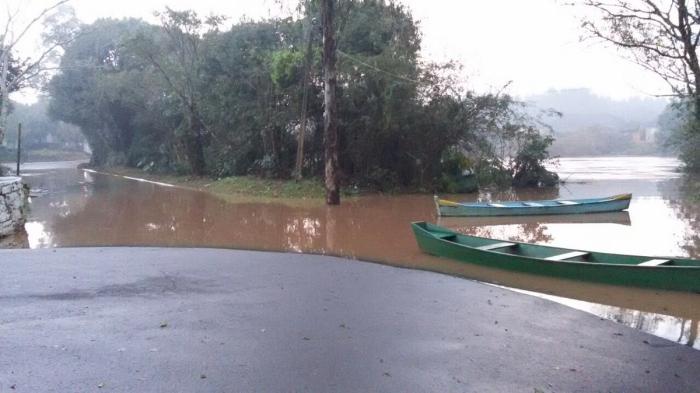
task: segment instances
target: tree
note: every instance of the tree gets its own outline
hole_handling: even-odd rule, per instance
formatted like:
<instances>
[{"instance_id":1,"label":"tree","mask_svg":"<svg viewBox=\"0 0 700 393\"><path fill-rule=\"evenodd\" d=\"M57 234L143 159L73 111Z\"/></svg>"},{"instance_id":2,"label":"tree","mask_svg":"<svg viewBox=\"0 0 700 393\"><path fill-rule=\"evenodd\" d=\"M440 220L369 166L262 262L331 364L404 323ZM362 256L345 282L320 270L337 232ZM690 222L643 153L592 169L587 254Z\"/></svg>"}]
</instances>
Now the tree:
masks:
<instances>
[{"instance_id":1,"label":"tree","mask_svg":"<svg viewBox=\"0 0 700 393\"><path fill-rule=\"evenodd\" d=\"M324 142L325 160L324 181L326 192L326 203L330 205L336 205L340 203L338 170L339 148L337 121L336 94L337 77L336 72L336 47L334 22L335 6L335 0L321 0L321 15L323 34L323 59L324 81Z\"/></svg>"},{"instance_id":2,"label":"tree","mask_svg":"<svg viewBox=\"0 0 700 393\"><path fill-rule=\"evenodd\" d=\"M207 126L200 109L201 94L202 89L198 86L201 74L202 62L202 36L216 32L218 27L225 19L220 16L212 16L202 19L192 10L178 11L166 7L165 12L155 14L160 17L163 36L140 36L135 40L143 42L141 54L152 64L170 88L177 96L183 109L183 121L178 130L184 145L188 161L193 173L200 176L206 174L204 150L206 144L205 139L208 133ZM153 40L161 38L160 42Z\"/></svg>"},{"instance_id":3,"label":"tree","mask_svg":"<svg viewBox=\"0 0 700 393\"><path fill-rule=\"evenodd\" d=\"M294 172L296 180L301 180L303 177L304 155L304 144L306 136L308 113L308 98L311 67L313 52L313 41L314 19L310 8L311 0L306 0L304 7L306 14L306 48L304 62L302 89L301 118L297 141L297 148L295 168Z\"/></svg>"},{"instance_id":4,"label":"tree","mask_svg":"<svg viewBox=\"0 0 700 393\"><path fill-rule=\"evenodd\" d=\"M668 3L657 0L615 0L608 2L602 2L595 0L583 0L585 5L598 11L599 19L584 19L583 27L592 35L625 50L637 64L657 74L666 81L674 93L680 97L693 97L700 116L700 99L697 94L700 90L700 64L698 60L697 49L700 38L700 3L683 0L672 0Z\"/></svg>"},{"instance_id":5,"label":"tree","mask_svg":"<svg viewBox=\"0 0 700 393\"><path fill-rule=\"evenodd\" d=\"M142 123L137 124L137 119L142 117L155 121L161 112L149 103L160 102L152 97L163 97L163 90L154 74L146 72L148 62L136 55L136 51L128 45L130 38L145 30L155 31L155 28L135 19L114 20L103 19L83 28L81 34L67 46L61 60L59 71L49 83L50 103L49 111L52 117L79 126L93 151L92 165L128 165L128 156L138 132L145 130L154 133L153 128ZM159 149L161 144L151 142L150 149Z\"/></svg>"},{"instance_id":6,"label":"tree","mask_svg":"<svg viewBox=\"0 0 700 393\"><path fill-rule=\"evenodd\" d=\"M20 17L21 7L13 11L8 10L4 24L4 30L0 32L0 145L4 138L10 106L9 94L31 84L46 72L47 64L58 48L72 40L74 30L78 25L71 9L61 7L70 0L60 0L45 8L26 22L21 24ZM43 36L45 47L35 55L17 60L17 48L37 23L44 23L46 27Z\"/></svg>"},{"instance_id":7,"label":"tree","mask_svg":"<svg viewBox=\"0 0 700 393\"><path fill-rule=\"evenodd\" d=\"M285 179L301 173L300 166L309 177L328 179L329 202L338 201L340 181L353 187L382 190L401 189L435 190L448 166L441 161L447 151L470 155L468 161L499 168L509 185L512 178L508 160L526 143L525 132L538 127L519 116L520 105L505 95L480 94L467 90L454 63L432 64L420 60L420 31L409 10L398 3L372 0L303 1L306 18L278 17L258 21L242 20L222 31L190 11L165 10L158 26L135 20L102 19L83 27L77 39L67 45L59 70L50 84L52 114L59 119L80 126L92 148L94 165L128 165L151 171L206 174L215 177L251 175ZM323 29L313 28L312 15L321 15L322 6L333 8L324 14L327 40L322 41ZM336 16L332 27L327 16Z\"/></svg>"},{"instance_id":8,"label":"tree","mask_svg":"<svg viewBox=\"0 0 700 393\"><path fill-rule=\"evenodd\" d=\"M665 1L657 0L614 0L606 2L595 0L583 0L585 5L598 11L599 20L587 19L582 26L592 35L625 50L636 63L660 76L670 87L674 95L685 105L690 105L690 115L683 126L684 140L679 147L682 158L690 170L700 170L700 163L697 157L700 153L700 63L697 50L700 39L700 1L676 0Z\"/></svg>"}]
</instances>

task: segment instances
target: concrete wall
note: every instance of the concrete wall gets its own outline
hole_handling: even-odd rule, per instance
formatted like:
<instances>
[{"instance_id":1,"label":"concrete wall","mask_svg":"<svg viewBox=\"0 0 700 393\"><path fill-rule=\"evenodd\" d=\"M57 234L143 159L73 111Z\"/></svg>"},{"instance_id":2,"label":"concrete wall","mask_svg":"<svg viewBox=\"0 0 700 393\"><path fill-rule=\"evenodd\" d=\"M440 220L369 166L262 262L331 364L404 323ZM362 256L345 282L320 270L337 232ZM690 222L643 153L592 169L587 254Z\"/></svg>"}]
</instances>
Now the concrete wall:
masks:
<instances>
[{"instance_id":1,"label":"concrete wall","mask_svg":"<svg viewBox=\"0 0 700 393\"><path fill-rule=\"evenodd\" d=\"M0 237L11 234L18 230L24 224L25 216L26 197L24 188L19 177L0 177Z\"/></svg>"}]
</instances>

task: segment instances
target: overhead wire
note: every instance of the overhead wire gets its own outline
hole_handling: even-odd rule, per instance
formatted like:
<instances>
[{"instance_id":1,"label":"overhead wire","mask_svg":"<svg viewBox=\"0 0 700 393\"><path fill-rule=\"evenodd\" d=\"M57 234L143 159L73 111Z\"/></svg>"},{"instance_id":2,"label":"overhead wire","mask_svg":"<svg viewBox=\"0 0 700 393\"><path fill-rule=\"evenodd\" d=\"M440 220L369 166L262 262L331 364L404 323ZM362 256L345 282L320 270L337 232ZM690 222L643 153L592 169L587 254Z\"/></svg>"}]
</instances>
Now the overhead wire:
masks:
<instances>
[{"instance_id":1,"label":"overhead wire","mask_svg":"<svg viewBox=\"0 0 700 393\"><path fill-rule=\"evenodd\" d=\"M351 55L350 55L339 49L336 49L338 53L342 56L347 58L355 62L364 66L393 77L404 81L420 85L421 81L413 79L400 75L391 72L380 68L376 66L363 61Z\"/></svg>"}]
</instances>

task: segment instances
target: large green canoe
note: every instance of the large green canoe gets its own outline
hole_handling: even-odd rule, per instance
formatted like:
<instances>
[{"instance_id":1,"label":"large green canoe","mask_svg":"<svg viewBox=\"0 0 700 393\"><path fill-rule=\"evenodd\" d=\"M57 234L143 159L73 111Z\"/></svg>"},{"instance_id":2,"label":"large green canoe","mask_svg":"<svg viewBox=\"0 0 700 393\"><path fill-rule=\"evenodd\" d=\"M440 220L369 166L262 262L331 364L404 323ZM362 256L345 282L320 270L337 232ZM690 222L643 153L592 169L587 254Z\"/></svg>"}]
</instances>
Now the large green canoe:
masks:
<instances>
[{"instance_id":1,"label":"large green canoe","mask_svg":"<svg viewBox=\"0 0 700 393\"><path fill-rule=\"evenodd\" d=\"M574 214L612 212L628 209L632 194L623 194L608 197L583 199L520 201L472 202L456 202L434 197L439 216L500 216L533 215Z\"/></svg>"},{"instance_id":2,"label":"large green canoe","mask_svg":"<svg viewBox=\"0 0 700 393\"><path fill-rule=\"evenodd\" d=\"M463 235L442 227L424 222L416 222L411 224L419 247L426 253L470 263L515 271L554 277L619 285L696 292L700 293L700 260L666 257L649 257L582 251Z\"/></svg>"}]
</instances>

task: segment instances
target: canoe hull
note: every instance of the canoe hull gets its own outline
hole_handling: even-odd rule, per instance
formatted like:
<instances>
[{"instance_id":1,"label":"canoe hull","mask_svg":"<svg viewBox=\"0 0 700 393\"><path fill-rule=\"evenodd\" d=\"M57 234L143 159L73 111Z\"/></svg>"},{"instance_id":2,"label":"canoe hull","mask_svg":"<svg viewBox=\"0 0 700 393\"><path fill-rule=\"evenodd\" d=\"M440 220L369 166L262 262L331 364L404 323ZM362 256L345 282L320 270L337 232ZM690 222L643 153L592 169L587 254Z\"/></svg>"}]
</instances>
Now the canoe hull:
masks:
<instances>
[{"instance_id":1,"label":"canoe hull","mask_svg":"<svg viewBox=\"0 0 700 393\"><path fill-rule=\"evenodd\" d=\"M517 272L533 274L551 277L606 284L700 293L700 267L675 266L671 267L641 267L634 265L624 265L595 263L550 261L542 259L481 250L438 238L417 223L412 223L413 231L420 249L428 254L452 259L467 263ZM607 254L618 258L639 259L644 259L644 257ZM432 226L447 233L452 232L441 227ZM493 239L483 239L489 241Z\"/></svg>"},{"instance_id":2,"label":"canoe hull","mask_svg":"<svg viewBox=\"0 0 700 393\"><path fill-rule=\"evenodd\" d=\"M466 204L459 204L443 205L438 202L438 211L440 216L450 217L471 216L508 216L531 215L585 214L588 213L598 213L622 211L629 208L631 196L629 199L603 199L596 201L580 203L569 205L564 204L560 205L546 206L518 206L498 207L485 205L477 206Z\"/></svg>"},{"instance_id":3,"label":"canoe hull","mask_svg":"<svg viewBox=\"0 0 700 393\"><path fill-rule=\"evenodd\" d=\"M628 211L615 212L586 214L556 215L542 215L496 216L438 217L437 224L440 226L453 229L493 225L514 225L537 224L556 224L595 223L616 224L628 226L632 224Z\"/></svg>"}]
</instances>

